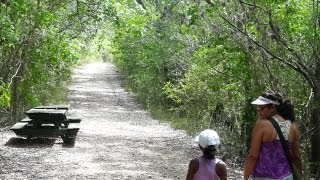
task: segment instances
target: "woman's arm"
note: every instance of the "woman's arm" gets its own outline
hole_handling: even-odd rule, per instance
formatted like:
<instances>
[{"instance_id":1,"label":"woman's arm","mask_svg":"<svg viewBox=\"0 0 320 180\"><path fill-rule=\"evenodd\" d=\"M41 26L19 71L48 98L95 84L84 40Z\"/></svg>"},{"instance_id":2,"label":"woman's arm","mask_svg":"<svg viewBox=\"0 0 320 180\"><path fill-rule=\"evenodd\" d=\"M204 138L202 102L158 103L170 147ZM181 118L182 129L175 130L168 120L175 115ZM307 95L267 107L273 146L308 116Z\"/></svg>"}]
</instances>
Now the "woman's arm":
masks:
<instances>
[{"instance_id":1,"label":"woman's arm","mask_svg":"<svg viewBox=\"0 0 320 180\"><path fill-rule=\"evenodd\" d=\"M245 164L244 173L244 178L245 180L249 179L249 178L253 171L260 152L260 147L262 142L263 134L263 120L258 120L257 123L256 123L252 133L252 137L251 146L247 160Z\"/></svg>"},{"instance_id":2,"label":"woman's arm","mask_svg":"<svg viewBox=\"0 0 320 180\"><path fill-rule=\"evenodd\" d=\"M303 169L302 164L300 149L299 144L299 133L297 127L295 123L292 123L290 131L291 135L291 157L294 164L301 173Z\"/></svg>"},{"instance_id":3,"label":"woman's arm","mask_svg":"<svg viewBox=\"0 0 320 180\"><path fill-rule=\"evenodd\" d=\"M198 159L194 158L196 159L191 160L189 163L188 171L187 175L186 180L193 180L194 178L195 173L198 171L199 167L199 163Z\"/></svg>"},{"instance_id":4,"label":"woman's arm","mask_svg":"<svg viewBox=\"0 0 320 180\"><path fill-rule=\"evenodd\" d=\"M225 163L221 161L217 163L216 168L216 172L217 174L220 178L220 180L227 180L227 167Z\"/></svg>"}]
</instances>

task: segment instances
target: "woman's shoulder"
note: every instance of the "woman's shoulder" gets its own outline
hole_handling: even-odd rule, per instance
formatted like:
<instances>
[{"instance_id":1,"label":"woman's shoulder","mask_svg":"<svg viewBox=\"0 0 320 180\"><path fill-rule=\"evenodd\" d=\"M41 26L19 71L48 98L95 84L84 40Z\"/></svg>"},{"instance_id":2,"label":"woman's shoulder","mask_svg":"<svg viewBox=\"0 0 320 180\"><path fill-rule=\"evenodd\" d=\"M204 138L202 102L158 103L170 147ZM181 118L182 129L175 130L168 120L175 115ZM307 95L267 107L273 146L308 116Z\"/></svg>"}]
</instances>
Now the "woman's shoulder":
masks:
<instances>
[{"instance_id":1,"label":"woman's shoulder","mask_svg":"<svg viewBox=\"0 0 320 180\"><path fill-rule=\"evenodd\" d=\"M269 126L272 125L270 121L267 119L261 119L257 120L257 121L255 125L255 127L259 128L262 127L264 128Z\"/></svg>"},{"instance_id":2,"label":"woman's shoulder","mask_svg":"<svg viewBox=\"0 0 320 180\"><path fill-rule=\"evenodd\" d=\"M295 122L292 122L290 128L290 137L291 141L297 141L297 140L299 136L299 132L297 126Z\"/></svg>"},{"instance_id":3,"label":"woman's shoulder","mask_svg":"<svg viewBox=\"0 0 320 180\"><path fill-rule=\"evenodd\" d=\"M296 129L297 129L297 126L295 122L291 122L290 120L291 124L291 128Z\"/></svg>"},{"instance_id":4,"label":"woman's shoulder","mask_svg":"<svg viewBox=\"0 0 320 180\"><path fill-rule=\"evenodd\" d=\"M263 140L265 141L270 141L270 140L275 138L276 136L276 132L275 132L272 124L269 120L265 119L261 119L257 121L253 130L253 136L261 138L263 137L268 139Z\"/></svg>"}]
</instances>

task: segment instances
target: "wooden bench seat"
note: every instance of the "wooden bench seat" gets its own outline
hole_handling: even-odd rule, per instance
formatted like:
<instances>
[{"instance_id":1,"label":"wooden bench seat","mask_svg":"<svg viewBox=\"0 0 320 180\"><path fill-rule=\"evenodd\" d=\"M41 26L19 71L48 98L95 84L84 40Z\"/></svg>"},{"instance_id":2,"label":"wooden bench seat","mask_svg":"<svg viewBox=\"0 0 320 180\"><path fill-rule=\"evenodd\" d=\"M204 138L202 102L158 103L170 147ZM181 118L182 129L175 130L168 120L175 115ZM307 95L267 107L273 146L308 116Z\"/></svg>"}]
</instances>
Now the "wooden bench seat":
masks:
<instances>
[{"instance_id":1,"label":"wooden bench seat","mask_svg":"<svg viewBox=\"0 0 320 180\"><path fill-rule=\"evenodd\" d=\"M24 128L28 125L28 122L17 122L17 123L13 125L10 129L11 130L23 129Z\"/></svg>"},{"instance_id":2,"label":"wooden bench seat","mask_svg":"<svg viewBox=\"0 0 320 180\"><path fill-rule=\"evenodd\" d=\"M26 122L31 123L33 120L27 117L26 117L19 122Z\"/></svg>"},{"instance_id":3,"label":"wooden bench seat","mask_svg":"<svg viewBox=\"0 0 320 180\"><path fill-rule=\"evenodd\" d=\"M72 138L76 137L77 134L80 128L78 127L72 127L57 129L53 126L43 126L40 128L11 128L13 129L10 129L14 131L16 135L24 137L53 137L64 136Z\"/></svg>"},{"instance_id":4,"label":"wooden bench seat","mask_svg":"<svg viewBox=\"0 0 320 180\"><path fill-rule=\"evenodd\" d=\"M39 106L32 108L35 109L64 109L68 110L70 107L70 105L53 105L49 106Z\"/></svg>"},{"instance_id":5,"label":"wooden bench seat","mask_svg":"<svg viewBox=\"0 0 320 180\"><path fill-rule=\"evenodd\" d=\"M80 123L81 121L81 119L77 118L69 118L66 120L70 123Z\"/></svg>"},{"instance_id":6,"label":"wooden bench seat","mask_svg":"<svg viewBox=\"0 0 320 180\"><path fill-rule=\"evenodd\" d=\"M23 129L15 130L16 135L26 137L57 137L63 135L65 135L67 131L67 129L60 129L46 128L36 129L30 128L27 128Z\"/></svg>"}]
</instances>

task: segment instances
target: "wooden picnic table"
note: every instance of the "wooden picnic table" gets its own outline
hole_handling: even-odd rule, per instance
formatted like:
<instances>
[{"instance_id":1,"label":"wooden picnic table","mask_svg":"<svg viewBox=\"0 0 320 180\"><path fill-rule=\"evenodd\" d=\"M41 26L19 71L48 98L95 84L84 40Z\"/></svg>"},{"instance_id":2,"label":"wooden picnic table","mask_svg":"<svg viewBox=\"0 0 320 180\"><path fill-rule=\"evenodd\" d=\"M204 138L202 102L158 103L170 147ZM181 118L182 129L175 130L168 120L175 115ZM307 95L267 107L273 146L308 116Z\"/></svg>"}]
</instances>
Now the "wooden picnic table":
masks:
<instances>
[{"instance_id":1,"label":"wooden picnic table","mask_svg":"<svg viewBox=\"0 0 320 180\"><path fill-rule=\"evenodd\" d=\"M57 106L39 106L31 109L26 112L27 117L13 125L10 129L14 131L16 135L29 138L36 137L61 137L64 143L69 143L74 141L79 129L78 125L81 121L81 119L73 118L67 116L69 107L67 106L61 106L55 105Z\"/></svg>"}]
</instances>

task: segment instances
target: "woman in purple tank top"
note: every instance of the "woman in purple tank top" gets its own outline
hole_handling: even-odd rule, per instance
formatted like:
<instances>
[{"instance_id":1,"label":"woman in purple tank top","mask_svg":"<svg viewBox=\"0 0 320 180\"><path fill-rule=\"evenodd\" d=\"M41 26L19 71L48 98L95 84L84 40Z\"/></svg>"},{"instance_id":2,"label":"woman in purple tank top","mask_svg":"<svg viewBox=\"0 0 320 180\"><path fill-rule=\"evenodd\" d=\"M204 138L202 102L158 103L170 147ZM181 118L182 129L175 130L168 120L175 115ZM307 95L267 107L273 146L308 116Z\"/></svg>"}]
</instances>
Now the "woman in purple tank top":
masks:
<instances>
[{"instance_id":1,"label":"woman in purple tank top","mask_svg":"<svg viewBox=\"0 0 320 180\"><path fill-rule=\"evenodd\" d=\"M195 138L195 140L198 144L203 154L200 156L191 160L189 164L188 173L186 179L187 180L226 180L227 178L227 168L225 163L219 159L218 160L215 156L217 151L216 147L220 144L220 140L218 135L215 130L207 129L203 131Z\"/></svg>"},{"instance_id":2,"label":"woman in purple tank top","mask_svg":"<svg viewBox=\"0 0 320 180\"><path fill-rule=\"evenodd\" d=\"M257 110L260 117L256 123L252 133L251 147L247 159L244 170L244 180L248 180L250 176L255 180L293 180L292 172L280 140L274 127L268 119L269 117L273 117L279 125L282 133L287 143L289 144L291 157L292 161L301 172L302 170L302 164L298 140L299 135L295 121L293 106L289 100L284 100L280 94L275 92L266 92L251 103L257 106Z\"/></svg>"}]
</instances>

